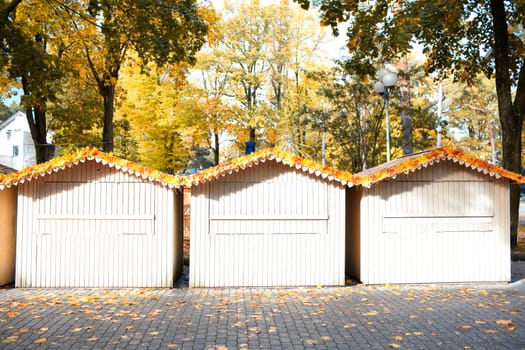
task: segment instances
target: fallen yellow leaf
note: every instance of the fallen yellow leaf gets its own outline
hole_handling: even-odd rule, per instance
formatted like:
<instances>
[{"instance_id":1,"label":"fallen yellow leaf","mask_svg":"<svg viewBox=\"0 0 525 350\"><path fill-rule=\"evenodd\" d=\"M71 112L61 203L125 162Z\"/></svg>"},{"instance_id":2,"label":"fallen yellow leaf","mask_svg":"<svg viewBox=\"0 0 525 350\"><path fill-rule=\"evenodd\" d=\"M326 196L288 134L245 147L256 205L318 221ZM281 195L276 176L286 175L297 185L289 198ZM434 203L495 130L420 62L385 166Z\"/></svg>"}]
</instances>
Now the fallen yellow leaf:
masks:
<instances>
[{"instance_id":1,"label":"fallen yellow leaf","mask_svg":"<svg viewBox=\"0 0 525 350\"><path fill-rule=\"evenodd\" d=\"M18 336L16 335L11 335L13 336L9 336L2 340L2 343L4 343L8 344L14 342L18 339Z\"/></svg>"},{"instance_id":2,"label":"fallen yellow leaf","mask_svg":"<svg viewBox=\"0 0 525 350\"><path fill-rule=\"evenodd\" d=\"M400 348L401 346L398 344L394 343L390 343L389 346L390 347L396 349Z\"/></svg>"},{"instance_id":3,"label":"fallen yellow leaf","mask_svg":"<svg viewBox=\"0 0 525 350\"><path fill-rule=\"evenodd\" d=\"M465 329L463 330L468 330L472 329L472 326L467 325L463 325L459 328Z\"/></svg>"},{"instance_id":4,"label":"fallen yellow leaf","mask_svg":"<svg viewBox=\"0 0 525 350\"><path fill-rule=\"evenodd\" d=\"M480 320L476 320L475 323L481 325L485 324L488 322Z\"/></svg>"},{"instance_id":5,"label":"fallen yellow leaf","mask_svg":"<svg viewBox=\"0 0 525 350\"><path fill-rule=\"evenodd\" d=\"M515 327L513 326L514 327L510 327L506 330L509 332L514 332L515 331Z\"/></svg>"},{"instance_id":6,"label":"fallen yellow leaf","mask_svg":"<svg viewBox=\"0 0 525 350\"><path fill-rule=\"evenodd\" d=\"M47 342L47 338L40 338L34 341L36 342L33 343L38 344L42 344Z\"/></svg>"},{"instance_id":7,"label":"fallen yellow leaf","mask_svg":"<svg viewBox=\"0 0 525 350\"><path fill-rule=\"evenodd\" d=\"M499 325L512 325L513 323L514 322L510 319L506 320L502 319L500 319L495 322Z\"/></svg>"},{"instance_id":8,"label":"fallen yellow leaf","mask_svg":"<svg viewBox=\"0 0 525 350\"><path fill-rule=\"evenodd\" d=\"M374 310L371 311L364 314L362 315L367 316L374 316L378 314L378 312Z\"/></svg>"},{"instance_id":9,"label":"fallen yellow leaf","mask_svg":"<svg viewBox=\"0 0 525 350\"><path fill-rule=\"evenodd\" d=\"M82 331L82 328L75 328L70 332L78 332Z\"/></svg>"}]
</instances>

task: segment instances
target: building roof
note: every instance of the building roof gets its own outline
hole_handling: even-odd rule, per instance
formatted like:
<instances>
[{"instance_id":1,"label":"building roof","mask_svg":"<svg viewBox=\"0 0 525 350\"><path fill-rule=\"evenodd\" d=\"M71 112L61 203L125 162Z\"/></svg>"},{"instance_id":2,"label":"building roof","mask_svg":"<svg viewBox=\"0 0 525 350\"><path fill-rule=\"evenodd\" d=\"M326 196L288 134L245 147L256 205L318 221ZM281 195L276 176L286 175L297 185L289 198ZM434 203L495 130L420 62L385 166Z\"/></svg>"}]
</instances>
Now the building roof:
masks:
<instances>
[{"instance_id":1,"label":"building roof","mask_svg":"<svg viewBox=\"0 0 525 350\"><path fill-rule=\"evenodd\" d=\"M169 188L198 185L232 174L268 161L273 161L312 175L350 187L358 185L369 188L374 184L385 180L394 179L401 174L406 175L441 161L452 161L466 167L496 178L505 178L518 183L525 183L525 176L507 170L452 148L441 148L414 154L391 161L355 174L337 170L283 151L275 148L268 148L233 160L185 177L172 175L129 161L91 147L87 147L55 159L11 173L1 174L2 170L0 166L0 190L42 177L88 161L93 161L149 181L157 182Z\"/></svg>"},{"instance_id":2,"label":"building roof","mask_svg":"<svg viewBox=\"0 0 525 350\"><path fill-rule=\"evenodd\" d=\"M500 178L502 177L518 183L525 183L525 176L512 172L477 158L470 156L463 152L453 148L445 147L426 151L410 155L400 158L394 160L363 171L355 175L356 179L355 185L360 185L368 188L374 184L386 180L395 179L397 175L403 174L407 175L411 173L438 162L448 160L493 177Z\"/></svg>"},{"instance_id":3,"label":"building roof","mask_svg":"<svg viewBox=\"0 0 525 350\"><path fill-rule=\"evenodd\" d=\"M203 183L209 182L226 175L232 174L268 161L274 161L309 174L331 181L339 182L343 185L351 187L354 185L354 177L352 174L329 167L321 165L314 161L306 159L296 156L275 148L267 148L253 153L202 171L191 175L187 177L186 186L194 186Z\"/></svg>"},{"instance_id":4,"label":"building roof","mask_svg":"<svg viewBox=\"0 0 525 350\"><path fill-rule=\"evenodd\" d=\"M14 169L5 165L1 164L0 165L0 175L9 174L16 172L16 169Z\"/></svg>"},{"instance_id":5,"label":"building roof","mask_svg":"<svg viewBox=\"0 0 525 350\"><path fill-rule=\"evenodd\" d=\"M0 130L4 129L6 127L12 123L17 117L21 116L25 118L25 113L21 111L18 111L12 115L5 120L1 123L0 124Z\"/></svg>"},{"instance_id":6,"label":"building roof","mask_svg":"<svg viewBox=\"0 0 525 350\"><path fill-rule=\"evenodd\" d=\"M140 178L159 183L170 188L183 186L183 177L170 175L151 168L145 167L134 162L117 157L112 154L106 153L94 148L87 147L58 158L53 159L47 162L28 167L14 173L7 175L0 175L0 189L8 188L29 181L57 172L61 171L87 161L93 161L135 176Z\"/></svg>"}]
</instances>

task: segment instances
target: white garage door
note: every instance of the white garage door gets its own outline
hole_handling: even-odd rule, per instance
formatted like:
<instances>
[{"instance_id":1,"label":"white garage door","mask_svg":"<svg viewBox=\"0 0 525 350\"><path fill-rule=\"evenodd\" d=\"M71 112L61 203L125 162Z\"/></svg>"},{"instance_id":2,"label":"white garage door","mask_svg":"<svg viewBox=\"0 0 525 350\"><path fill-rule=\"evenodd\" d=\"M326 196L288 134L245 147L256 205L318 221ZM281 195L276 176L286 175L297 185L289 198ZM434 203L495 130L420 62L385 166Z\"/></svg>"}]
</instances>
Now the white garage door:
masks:
<instances>
[{"instance_id":1,"label":"white garage door","mask_svg":"<svg viewBox=\"0 0 525 350\"><path fill-rule=\"evenodd\" d=\"M493 181L449 181L433 182L427 181L405 182L380 184L365 200L365 216L362 221L367 223L366 231L362 236L364 250L363 254L362 277L363 282L372 284L393 283L462 282L504 281L506 277L508 263L508 244L506 239L502 239L501 221L505 216L508 201L496 195ZM501 207L494 203L505 203Z\"/></svg>"},{"instance_id":2,"label":"white garage door","mask_svg":"<svg viewBox=\"0 0 525 350\"><path fill-rule=\"evenodd\" d=\"M152 284L152 269L156 269L154 254L158 241L155 229L155 192L149 183L112 183L108 182L88 183L77 183L57 182L55 183L41 183L38 188L38 199L35 205L36 254L35 279L33 286L71 286L106 287L148 286Z\"/></svg>"},{"instance_id":3,"label":"white garage door","mask_svg":"<svg viewBox=\"0 0 525 350\"><path fill-rule=\"evenodd\" d=\"M342 206L341 202L334 204L330 202L344 200L344 192L340 191L335 195L336 190L332 186L319 182L312 178L305 177L293 182L279 180L256 182L214 182L209 184L207 195L209 199L208 208L204 209L207 227L199 227L199 211L193 205L200 203L198 199L192 203L192 251L190 270L190 284L195 287L228 286L270 286L335 285L344 283L344 248L337 243L344 239L344 226L335 233L329 212L330 207Z\"/></svg>"}]
</instances>

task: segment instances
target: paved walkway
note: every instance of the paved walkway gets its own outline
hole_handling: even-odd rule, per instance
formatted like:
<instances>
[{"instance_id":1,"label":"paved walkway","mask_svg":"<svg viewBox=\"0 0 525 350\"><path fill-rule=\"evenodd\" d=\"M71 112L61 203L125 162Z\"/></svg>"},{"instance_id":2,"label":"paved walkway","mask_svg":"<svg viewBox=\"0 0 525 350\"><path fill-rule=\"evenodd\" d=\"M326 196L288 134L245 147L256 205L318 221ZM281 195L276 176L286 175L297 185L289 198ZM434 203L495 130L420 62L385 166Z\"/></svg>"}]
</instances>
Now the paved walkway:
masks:
<instances>
[{"instance_id":1,"label":"paved walkway","mask_svg":"<svg viewBox=\"0 0 525 350\"><path fill-rule=\"evenodd\" d=\"M383 349L389 348L414 349L525 349L525 281L515 274L513 283L489 285L448 285L368 286L358 285L341 288L259 289L127 289L111 290L89 289L0 289L0 348L11 349L214 349L260 348Z\"/></svg>"}]
</instances>

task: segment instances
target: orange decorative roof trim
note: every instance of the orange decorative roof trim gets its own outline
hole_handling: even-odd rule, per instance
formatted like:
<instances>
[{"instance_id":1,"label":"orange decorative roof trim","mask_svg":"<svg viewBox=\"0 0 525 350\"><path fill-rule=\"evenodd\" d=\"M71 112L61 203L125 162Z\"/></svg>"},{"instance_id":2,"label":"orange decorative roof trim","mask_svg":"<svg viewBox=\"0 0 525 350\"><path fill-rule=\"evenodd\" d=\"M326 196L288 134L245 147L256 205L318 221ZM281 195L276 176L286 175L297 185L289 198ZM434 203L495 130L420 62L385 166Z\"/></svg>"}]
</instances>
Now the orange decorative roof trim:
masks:
<instances>
[{"instance_id":1,"label":"orange decorative roof trim","mask_svg":"<svg viewBox=\"0 0 525 350\"><path fill-rule=\"evenodd\" d=\"M93 160L107 166L149 181L158 182L170 188L181 187L184 181L182 177L170 175L154 169L140 165L134 162L117 157L112 154L103 152L95 148L87 147L60 157L52 159L50 161L26 168L8 175L0 176L0 189L8 188L41 177L66 169L84 162Z\"/></svg>"},{"instance_id":2,"label":"orange decorative roof trim","mask_svg":"<svg viewBox=\"0 0 525 350\"><path fill-rule=\"evenodd\" d=\"M418 170L443 160L449 160L482 173L498 178L503 177L518 183L525 183L525 176L512 172L495 165L491 164L486 161L476 158L456 149L447 147L427 151L403 157L361 172L355 175L357 181L354 185L360 185L368 188L372 185L379 182L390 179L395 179L397 175L403 174L407 175Z\"/></svg>"},{"instance_id":3,"label":"orange decorative roof trim","mask_svg":"<svg viewBox=\"0 0 525 350\"><path fill-rule=\"evenodd\" d=\"M357 186L370 187L374 184L385 180L394 179L401 174L408 174L443 160L449 160L467 167L497 178L503 177L518 183L525 183L525 176L507 170L452 148L443 148L431 150L396 159L390 162L368 169L357 174L353 174L322 165L312 160L302 158L275 148L264 149L185 177L170 175L154 169L118 157L91 147L87 147L58 158L6 175L0 175L0 190L42 177L91 160L146 180L157 182L170 188L197 185L252 167L270 160L330 181L334 181L348 187Z\"/></svg>"},{"instance_id":4,"label":"orange decorative roof trim","mask_svg":"<svg viewBox=\"0 0 525 350\"><path fill-rule=\"evenodd\" d=\"M337 170L333 168L321 165L312 160L305 159L296 155L291 154L275 148L268 148L253 153L199 172L188 176L186 186L192 186L212 181L223 176L229 175L254 166L267 161L275 161L309 174L320 177L329 181L333 181L341 183L342 185L352 187L355 182L355 176L347 172Z\"/></svg>"}]
</instances>

